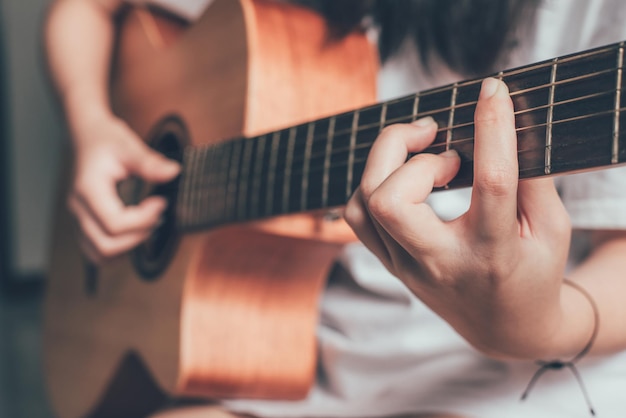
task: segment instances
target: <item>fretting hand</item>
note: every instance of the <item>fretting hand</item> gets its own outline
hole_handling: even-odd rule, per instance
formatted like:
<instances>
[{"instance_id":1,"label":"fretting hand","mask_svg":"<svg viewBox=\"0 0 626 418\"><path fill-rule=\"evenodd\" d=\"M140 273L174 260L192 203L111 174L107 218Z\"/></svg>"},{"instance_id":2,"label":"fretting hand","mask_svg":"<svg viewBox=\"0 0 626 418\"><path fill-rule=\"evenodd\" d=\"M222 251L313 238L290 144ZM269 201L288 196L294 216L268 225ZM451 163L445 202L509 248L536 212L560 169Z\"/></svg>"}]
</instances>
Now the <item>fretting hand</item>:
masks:
<instances>
[{"instance_id":1,"label":"fretting hand","mask_svg":"<svg viewBox=\"0 0 626 418\"><path fill-rule=\"evenodd\" d=\"M475 115L474 180L470 210L458 218L447 223L439 219L425 201L433 187L443 186L452 180L461 165L455 150L440 155L420 154L406 162L407 155L423 150L433 141L438 126L430 117L410 124L390 126L383 131L371 149L360 187L348 203L346 218L362 242L418 297L448 322L474 346L494 356L533 358L563 354L555 352L553 341L557 339L563 318L560 299L571 230L568 217L551 179L540 179L518 183L518 169L513 107L506 85L495 79L486 79L483 84ZM571 345L572 353L584 345L588 330L581 330L580 345Z\"/></svg>"}]
</instances>

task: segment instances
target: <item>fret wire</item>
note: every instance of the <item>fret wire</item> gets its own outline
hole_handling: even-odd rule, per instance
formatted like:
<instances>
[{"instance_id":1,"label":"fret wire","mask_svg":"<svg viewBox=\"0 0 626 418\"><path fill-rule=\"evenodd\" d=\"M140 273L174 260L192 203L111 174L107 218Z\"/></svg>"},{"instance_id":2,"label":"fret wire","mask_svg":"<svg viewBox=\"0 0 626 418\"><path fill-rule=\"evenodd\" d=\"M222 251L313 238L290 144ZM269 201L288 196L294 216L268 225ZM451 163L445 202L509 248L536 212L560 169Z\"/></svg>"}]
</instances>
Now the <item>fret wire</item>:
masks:
<instances>
[{"instance_id":1,"label":"fret wire","mask_svg":"<svg viewBox=\"0 0 626 418\"><path fill-rule=\"evenodd\" d=\"M538 167L533 167L520 169L520 173L522 173L527 172L536 168L545 168L541 166L536 166ZM426 151L430 150L431 151L435 148L439 147L440 148L445 144L437 144L428 148ZM534 148L523 151L525 152L531 152L538 149L542 149L545 147L541 147L537 148ZM366 158L362 158L357 160L354 162L361 163L366 162ZM572 120L581 120L590 116L585 116L587 117L582 117L572 118ZM602 113L597 113L600 114L607 114L612 112L600 112ZM592 140L588 140L590 141L585 141L588 143L592 142ZM607 165L605 164L596 164L599 165ZM468 161L470 162L473 160L471 159ZM623 108L619 110L624 110ZM338 165L336 166L340 166L342 165ZM546 174L548 173L543 173Z\"/></svg>"},{"instance_id":2,"label":"fret wire","mask_svg":"<svg viewBox=\"0 0 626 418\"><path fill-rule=\"evenodd\" d=\"M535 165L537 166L524 167L519 169L518 173L520 182L529 178L540 177L553 174L552 172L548 174L545 171L545 165ZM602 166L606 166L606 163L602 163L603 159L596 159L588 166L589 168ZM438 191L445 190L450 187L440 187L438 188L434 188L433 191ZM466 177L461 177L454 180L470 180ZM539 172L540 169L543 174L541 175L533 175L531 174ZM468 163L473 164L473 158L465 162ZM360 163L365 162L366 159L362 159L358 161ZM349 196L345 198L345 203L347 203ZM317 208L306 208L309 210ZM526 176L531 173L529 177Z\"/></svg>"},{"instance_id":3,"label":"fret wire","mask_svg":"<svg viewBox=\"0 0 626 418\"><path fill-rule=\"evenodd\" d=\"M296 127L291 127L289 133L287 148L286 161L283 188L283 193L282 212L287 213L289 209L289 199L291 175L292 167L294 156L295 139L296 133Z\"/></svg>"},{"instance_id":4,"label":"fret wire","mask_svg":"<svg viewBox=\"0 0 626 418\"><path fill-rule=\"evenodd\" d=\"M301 206L306 209L306 194L304 191L308 189L308 178L311 171L310 164L310 160L312 159L311 152L312 139L314 130L313 131L314 122L310 122L307 134L307 148L306 153L309 154L305 160L304 166L307 171L303 170L303 184L303 195ZM556 121L552 120L552 125L599 116L623 110L623 109L611 110L568 118ZM516 128L515 132L520 132L525 130L548 126L547 122ZM450 142L450 145L457 145L466 142L472 141L473 137L460 138ZM356 145L353 150L368 148L374 143L372 142ZM255 179L260 179L260 165L255 171ZM263 156L262 146L259 146L257 154ZM467 124L462 124L457 126L463 126L474 125L471 122ZM438 148L443 144L432 146L431 149ZM301 174L297 171L292 171L292 174ZM335 150L336 152L345 151L345 149ZM328 169L337 167L335 166L329 166ZM258 184L255 189L259 189ZM260 144L265 142L259 141ZM570 100L575 102L575 99ZM258 197L256 201L258 204ZM261 139L266 137L261 137ZM257 159L262 160L262 158Z\"/></svg>"},{"instance_id":5,"label":"fret wire","mask_svg":"<svg viewBox=\"0 0 626 418\"><path fill-rule=\"evenodd\" d=\"M527 126L517 129L516 132L527 129L544 126L549 127L550 137L546 142L546 148L552 148L552 141L551 136L552 126L558 123L563 123L613 113L614 117L612 154L611 161L614 162L616 153L619 153L619 144L615 145L615 138L619 139L619 135L615 134L619 131L619 120L620 112L625 109L620 107L621 85L621 75L623 71L622 64L624 43L619 45L618 58L618 64L617 69L612 69L600 71L596 73L573 77L567 79L556 81L557 60L538 64L534 66L529 66L519 69L510 71L506 73L500 72L500 77L534 70L552 65L552 69L551 80L549 84L542 86L537 86L512 92L511 96L534 90L538 90L550 86L550 104L531 109L526 109L522 112L528 112L542 108L547 108L549 113L552 117L547 120L545 124L537 124L533 126ZM554 101L554 92L557 85L574 82L573 80L589 78L595 77L599 74L604 74L612 71L616 71L617 83L616 94L615 109L608 111L603 111L592 114L577 116L556 121L553 120L554 107L557 105L583 99L577 98L555 104ZM609 51L613 52L615 47L609 47L565 58L558 61L558 64L568 62L595 55L599 55ZM184 198L196 202L198 197L194 189L198 179L192 177L182 182L183 188L187 188L189 194ZM387 103L384 103L381 115L381 127L391 121L386 121L386 109ZM198 154L192 154L190 161L193 166L197 166L199 162L199 158ZM545 174L551 174L551 157L549 157L545 168ZM441 91L445 91L446 87L426 92L422 95L433 94ZM469 140L473 140L473 138L454 140L449 142L456 144ZM220 154L226 153L230 150L219 147ZM446 129L448 132L452 129L457 128L449 123ZM327 164L325 161L325 170L330 170L330 160ZM460 85L469 85L480 81L470 81ZM311 138L311 142L314 140L313 135L307 135L307 143ZM586 96L586 97L599 96L605 93L599 93ZM455 103L451 108L451 112L452 110L461 106ZM469 106L476 102L464 103L463 106ZM420 95L415 95L414 102L419 100ZM360 144L358 148L364 148L368 144ZM204 153L200 155L205 159L208 153ZM210 153L214 158L218 155L214 152ZM366 129L366 127L362 127L355 131ZM198 209L197 203L191 204ZM445 147L449 147L448 141L446 141ZM191 173L196 173L195 169L191 169ZM365 161L364 157L357 162ZM442 110L434 110L430 112L438 112ZM200 165L205 165L204 159ZM416 118L416 114L409 117ZM310 164L307 170L311 171ZM325 159L329 160L328 154ZM453 88L458 88L456 84ZM219 171L223 174L223 169ZM226 188L230 187L227 183ZM220 160L224 162L225 158Z\"/></svg>"},{"instance_id":6,"label":"fret wire","mask_svg":"<svg viewBox=\"0 0 626 418\"><path fill-rule=\"evenodd\" d=\"M356 137L358 130L358 124L360 112L357 110L354 114L352 122L352 130L350 138L349 152L348 161L347 173L346 190L346 197L349 197L352 193L353 174L355 154L354 153L356 145Z\"/></svg>"},{"instance_id":7,"label":"fret wire","mask_svg":"<svg viewBox=\"0 0 626 418\"><path fill-rule=\"evenodd\" d=\"M613 90L610 90L569 99L554 103L552 106L555 107L593 98L601 97L601 96L613 93ZM438 133L461 128L469 127L475 124L472 122L466 122L449 127L439 128L437 131ZM538 110L547 109L550 105L546 104L530 109L526 109L519 111L515 111L513 115L518 116ZM517 128L517 132L527 129L531 129L539 126L543 126L546 124L539 124L537 125L531 125ZM364 125L359 127L357 133L371 128L373 125ZM348 148L340 148L333 151L342 152L348 150ZM311 158L319 157L323 154L319 153L320 154L313 154ZM402 121L406 118L397 118L392 121ZM296 164L300 162L299 160L295 160Z\"/></svg>"},{"instance_id":8,"label":"fret wire","mask_svg":"<svg viewBox=\"0 0 626 418\"><path fill-rule=\"evenodd\" d=\"M621 104L621 89L623 66L624 45L623 41L620 45L618 52L617 65L618 66L616 78L615 107L615 113L613 131L612 151L611 162L614 164L618 163L619 159L619 142L620 120L620 112L619 108Z\"/></svg>"},{"instance_id":9,"label":"fret wire","mask_svg":"<svg viewBox=\"0 0 626 418\"><path fill-rule=\"evenodd\" d=\"M581 60L596 55L600 55L607 52L611 52L617 49L618 45L615 44L581 53L573 54L570 56L558 57L560 63L562 64ZM502 77L508 77L526 73L540 69L549 68L553 65L553 59L530 65L502 71L496 73L495 78L502 74ZM420 93L421 95L434 94L450 91L452 87L451 85L447 85L425 91L425 92ZM481 83L483 78L464 81L459 83L459 88Z\"/></svg>"},{"instance_id":10,"label":"fret wire","mask_svg":"<svg viewBox=\"0 0 626 418\"><path fill-rule=\"evenodd\" d=\"M267 135L262 135L256 141L257 149L252 189L253 192L251 202L250 210L253 219L258 217L260 195L263 167L263 163L265 162L264 155L267 138Z\"/></svg>"},{"instance_id":11,"label":"fret wire","mask_svg":"<svg viewBox=\"0 0 626 418\"><path fill-rule=\"evenodd\" d=\"M223 160L221 157L223 151L222 147L219 143L218 146L214 147L209 160L209 169L211 174L211 178L208 196L210 200L209 207L210 219L218 219L222 216L219 205L214 202L222 199L221 187L220 183L222 174L221 171Z\"/></svg>"},{"instance_id":12,"label":"fret wire","mask_svg":"<svg viewBox=\"0 0 626 418\"><path fill-rule=\"evenodd\" d=\"M218 218L227 219L228 215L226 206L228 189L228 178L230 171L230 155L229 151L232 151L232 147L228 146L229 142L220 142L220 157L221 167L219 173L219 180L217 183L218 188L217 189L221 195L218 199L220 203L218 210L219 215Z\"/></svg>"},{"instance_id":13,"label":"fret wire","mask_svg":"<svg viewBox=\"0 0 626 418\"><path fill-rule=\"evenodd\" d=\"M554 90L556 85L570 83L574 80L587 78L591 78L599 74L603 74L616 70L614 69L609 69L590 74L579 76L557 81L553 77L550 83L543 86L537 86L522 90L519 90L511 93L511 96L532 90L536 90L550 86L551 90ZM581 54L560 60L559 63L573 61L585 57L602 54L608 51L615 51L614 46L593 51L585 54ZM538 64L534 66L529 66L519 69L506 72L501 72L500 75L506 76L514 74L526 72L535 69L546 67L549 65L554 65L554 61L550 61L542 64ZM423 93L423 95L433 94L439 91L445 91L445 87ZM385 121L385 117L386 104L383 104L383 111L381 115L381 121ZM611 111L617 115L621 110L618 103L615 109ZM468 81L459 85L470 85L480 81ZM623 71L619 62L617 70L618 73ZM621 44L619 54L623 55L623 44ZM547 108L553 111L554 103L553 103ZM420 95L416 95L414 101L419 100ZM528 112L536 109L526 109L522 112ZM464 103L463 106L468 106L472 103ZM595 115L586 115L581 117L590 117ZM533 126L529 126L522 129L529 129ZM599 112L595 114L602 114L608 112ZM386 121L380 124L382 125L391 121ZM620 89L618 89L618 95L621 95ZM366 125L359 130L366 129ZM442 111L440 110L435 110L430 112ZM572 119L564 119L565 122ZM448 129L452 129L457 127L449 127ZM455 108L461 106L457 104ZM534 126L543 126L541 124ZM541 106L544 108L547 106Z\"/></svg>"},{"instance_id":14,"label":"fret wire","mask_svg":"<svg viewBox=\"0 0 626 418\"><path fill-rule=\"evenodd\" d=\"M544 169L546 165L539 165L537 166L520 168L519 171L520 173L525 172L527 172L539 169ZM537 147L539 148L535 148L527 150L526 152L530 152L544 149L544 147ZM366 158L365 158L360 159L354 162L360 163L364 163L366 162ZM475 161L472 159L468 159L464 162L468 163L472 163ZM554 173L545 173L544 171L544 175L549 175ZM591 142L593 141L589 141L587 142ZM603 164L601 165L605 165L607 164Z\"/></svg>"},{"instance_id":15,"label":"fret wire","mask_svg":"<svg viewBox=\"0 0 626 418\"><path fill-rule=\"evenodd\" d=\"M220 214L217 213L217 208L215 204L211 203L216 197L216 191L220 191L217 183L219 174L216 169L215 164L216 158L219 150L216 146L207 147L206 153L207 159L206 171L208 172L208 184L206 188L205 194L207 197L207 211L206 215L207 219L218 219Z\"/></svg>"},{"instance_id":16,"label":"fret wire","mask_svg":"<svg viewBox=\"0 0 626 418\"><path fill-rule=\"evenodd\" d=\"M525 94L546 88L552 87L553 85L558 86L598 76L604 75L617 70L617 68L611 68L611 69L599 71L591 74L566 79L544 84L537 86L524 89L511 91L509 95L513 98L518 95ZM435 109L420 113L416 116L423 117L451 110L450 106ZM455 105L455 109L466 108L477 104L476 100ZM410 114L402 117L388 120L386 120L385 124L394 123L409 118ZM520 112L529 112L547 107L547 104L535 107L526 109ZM380 124L380 121L366 125L360 126L360 128L370 128ZM407 98L405 97L378 105L392 104L398 101L404 100ZM335 132L336 134L340 134L348 132L348 130ZM458 87L462 87L462 84L458 84ZM482 82L482 80L480 80L475 83ZM358 109L361 111L364 109Z\"/></svg>"},{"instance_id":17,"label":"fret wire","mask_svg":"<svg viewBox=\"0 0 626 418\"><path fill-rule=\"evenodd\" d=\"M380 116L379 127L379 133L383 129L386 123L386 117L388 102L386 102L382 104L382 107Z\"/></svg>"},{"instance_id":18,"label":"fret wire","mask_svg":"<svg viewBox=\"0 0 626 418\"><path fill-rule=\"evenodd\" d=\"M561 80L555 82L532 87L526 89L513 91L510 94L511 97L521 94L541 89L572 82L594 77L600 75L606 74L613 71L619 70L619 68L612 68L592 73ZM397 118L393 120L385 121L386 106L401 100L405 100L406 97L359 109L360 111L381 105L382 109L380 121L375 124L371 124L360 126L359 131L368 129L376 125L383 125L386 123L404 120L408 117ZM545 64L541 66L529 67L525 67L515 72L500 72L505 76L539 68L547 67L549 65ZM450 108L442 108L424 112L416 116L421 117L448 110ZM542 105L535 107L515 112L516 115L541 109L549 105ZM482 82L482 80L473 80L462 83L458 83L457 87L462 87ZM454 109L471 106L477 103L477 100L456 105ZM446 91L445 87L424 92L420 96ZM609 51L612 49L607 48L594 52L596 54ZM559 63L562 64L573 59L564 60L560 59ZM415 95L416 103L419 99L420 95ZM313 140L321 138L321 135L313 137ZM463 126L468 124L452 126L452 128ZM591 55L586 54L576 58L580 58ZM553 66L553 59L549 64ZM567 103L564 101L555 104ZM450 91L450 86L446 88ZM336 134L343 133L338 131ZM591 95L583 97L591 97Z\"/></svg>"},{"instance_id":19,"label":"fret wire","mask_svg":"<svg viewBox=\"0 0 626 418\"><path fill-rule=\"evenodd\" d=\"M196 154L191 167L192 177L191 191L200 190L199 184L202 176L200 175L199 170L200 167L198 155ZM190 208L192 222L197 222L199 218L199 196L194 192Z\"/></svg>"},{"instance_id":20,"label":"fret wire","mask_svg":"<svg viewBox=\"0 0 626 418\"><path fill-rule=\"evenodd\" d=\"M247 200L249 184L250 170L252 157L252 153L254 142L250 139L246 139L243 143L244 148L240 174L239 191L239 195L237 203L238 209L238 213L237 215L238 219L245 219L246 217L248 198Z\"/></svg>"},{"instance_id":21,"label":"fret wire","mask_svg":"<svg viewBox=\"0 0 626 418\"><path fill-rule=\"evenodd\" d=\"M446 150L450 150L450 143L452 139L452 128L454 121L455 107L456 103L457 91L457 83L455 83L452 91L450 108L448 118L448 123L447 127L448 127L446 135Z\"/></svg>"},{"instance_id":22,"label":"fret wire","mask_svg":"<svg viewBox=\"0 0 626 418\"><path fill-rule=\"evenodd\" d=\"M555 87L554 83L556 79L557 68L558 62L558 58L553 59L553 65L551 71L550 82L551 86L549 92L549 106L547 110L546 138L545 140L546 144L545 155L545 166L546 174L550 174L551 166L552 137L552 133L553 113L554 103Z\"/></svg>"},{"instance_id":23,"label":"fret wire","mask_svg":"<svg viewBox=\"0 0 626 418\"><path fill-rule=\"evenodd\" d=\"M184 152L183 166L187 169L183 170L182 181L182 195L179 199L179 203L177 209L177 214L182 214L182 224L191 223L192 222L189 211L193 194L190 189L191 187L191 177L190 173L191 169L191 165L195 155L198 151L191 147L187 147Z\"/></svg>"},{"instance_id":24,"label":"fret wire","mask_svg":"<svg viewBox=\"0 0 626 418\"><path fill-rule=\"evenodd\" d=\"M189 191L185 193L187 196L187 200L184 206L181 211L184 215L187 220L186 222L193 222L193 214L191 210L193 207L193 201L195 194L194 195L193 183L195 179L193 168L193 161L196 156L195 149L189 147L191 151L187 155L187 160L185 161L186 175L185 186Z\"/></svg>"},{"instance_id":25,"label":"fret wire","mask_svg":"<svg viewBox=\"0 0 626 418\"><path fill-rule=\"evenodd\" d=\"M330 118L327 138L326 149L324 164L323 184L322 197L322 207L327 207L328 197L329 180L330 162L332 151L333 140L335 123L336 123L336 117L334 116Z\"/></svg>"},{"instance_id":26,"label":"fret wire","mask_svg":"<svg viewBox=\"0 0 626 418\"><path fill-rule=\"evenodd\" d=\"M307 132L304 158L303 165L302 188L301 200L300 205L303 212L307 206L307 201L309 182L309 172L312 149L313 139L315 126L315 122L310 122L307 128Z\"/></svg>"},{"instance_id":27,"label":"fret wire","mask_svg":"<svg viewBox=\"0 0 626 418\"><path fill-rule=\"evenodd\" d=\"M203 177L202 184L202 189L200 193L200 200L201 202L200 207L201 217L207 218L210 207L209 186L211 179L209 175L209 148L207 148L201 153L201 157L198 159L201 161L200 166L201 167L200 171Z\"/></svg>"},{"instance_id":28,"label":"fret wire","mask_svg":"<svg viewBox=\"0 0 626 418\"><path fill-rule=\"evenodd\" d=\"M618 48L618 44L612 44L594 49L559 57L559 63L563 64L584 59L596 55L600 55L607 52L612 52ZM553 65L553 59L550 59L534 64L509 70L502 71L504 76L508 76L521 74L539 69L548 68Z\"/></svg>"},{"instance_id":29,"label":"fret wire","mask_svg":"<svg viewBox=\"0 0 626 418\"><path fill-rule=\"evenodd\" d=\"M236 211L236 201L239 178L240 160L243 143L242 138L231 142L230 168L228 177L226 193L226 216L234 219Z\"/></svg>"},{"instance_id":30,"label":"fret wire","mask_svg":"<svg viewBox=\"0 0 626 418\"><path fill-rule=\"evenodd\" d=\"M418 109L420 96L419 94L415 94L413 103L412 116L411 120L413 121L417 120L418 113Z\"/></svg>"},{"instance_id":31,"label":"fret wire","mask_svg":"<svg viewBox=\"0 0 626 418\"><path fill-rule=\"evenodd\" d=\"M513 98L519 95L524 94L543 89L584 80L585 79L601 76L617 70L617 67L592 73L570 78L523 89L511 91L509 95ZM376 106L382 106L381 119L376 122L360 126L359 130L369 129L371 127L400 122L411 117L411 114L397 118L386 120L386 106L406 99L408 97L403 97L390 101L375 105ZM420 118L451 110L451 107L443 107L416 114ZM514 112L516 115L542 109L548 107L548 105L542 105ZM477 104L476 100L454 105L455 110L472 106ZM314 140L319 140L325 137L324 133L314 136ZM349 132L349 130L337 131L334 134L337 135ZM462 83L458 83L459 89L467 84ZM567 101L556 102L556 104L566 103ZM358 109L361 112L369 107ZM476 80L475 85L483 80ZM415 95L418 100L420 95Z\"/></svg>"},{"instance_id":32,"label":"fret wire","mask_svg":"<svg viewBox=\"0 0 626 418\"><path fill-rule=\"evenodd\" d=\"M196 195L200 203L198 213L202 213L202 208L204 208L204 198L203 193L205 193L205 188L206 183L211 180L207 177L205 159L209 154L212 154L211 149L212 148L206 147L198 151L195 157L198 162L198 168L196 171L196 175L201 178L197 186L193 190Z\"/></svg>"},{"instance_id":33,"label":"fret wire","mask_svg":"<svg viewBox=\"0 0 626 418\"><path fill-rule=\"evenodd\" d=\"M276 176L277 156L279 147L280 135L280 131L276 131L272 136L270 159L269 163L268 174L268 181L266 199L266 215L271 215L273 212L273 207L274 189Z\"/></svg>"},{"instance_id":34,"label":"fret wire","mask_svg":"<svg viewBox=\"0 0 626 418\"><path fill-rule=\"evenodd\" d=\"M552 125L571 122L608 114L616 112L624 111L626 108L621 108L614 110L610 110L568 118L552 122ZM257 153L258 160L262 161L263 151L263 146L265 142L265 136L259 137ZM310 145L312 141L314 123L310 122L307 134L307 145L308 153L310 154ZM255 174L254 178L255 182L254 188L258 191L259 187L261 168L260 164L255 167ZM516 128L515 132L519 132L530 129L547 126L546 122L537 124ZM455 139L450 145L458 145L464 143L474 141L473 137ZM355 150L368 148L372 146L373 142L356 145L354 148ZM313 171L308 163L312 158L309 156L305 161L306 173ZM440 148L446 144L435 144L427 149L433 151ZM301 204L304 211L306 208L306 197L303 197ZM303 190L308 188L308 184L304 184L304 178L309 178L309 173L303 177ZM189 171L194 173L193 165L195 160L192 158L190 163L192 166ZM258 194L251 208L255 208L258 203ZM364 159L359 160L355 159L353 163L357 163L365 161ZM339 164L328 168L333 168L344 165ZM300 173L293 170L292 175ZM258 214L254 214L252 218L258 217ZM302 193L306 196L305 192ZM191 153L193 156L195 153Z\"/></svg>"},{"instance_id":35,"label":"fret wire","mask_svg":"<svg viewBox=\"0 0 626 418\"><path fill-rule=\"evenodd\" d=\"M606 110L608 111L597 112L593 114L583 115L564 119L557 121L553 121L552 125L555 125L582 120L589 118L611 114L615 112L615 110ZM451 145L457 145L472 142L475 137L468 137L451 141ZM445 143L440 143L438 144L434 144L426 149L432 151L441 149L441 152L445 151ZM527 129L547 126L547 123L542 123L540 124L536 124L529 127L517 128L516 133ZM364 149L371 148L373 142L358 144L354 149ZM317 171L321 170L321 167L311 167L309 171ZM355 163L358 163L366 161L366 159L355 159ZM345 163L341 164L338 164L332 167L333 168L342 167ZM539 149L545 149L545 147L528 149L527 151ZM622 111L626 110L626 107L623 107L618 110Z\"/></svg>"},{"instance_id":36,"label":"fret wire","mask_svg":"<svg viewBox=\"0 0 626 418\"><path fill-rule=\"evenodd\" d=\"M544 84L510 92L512 97L541 89L582 80L605 74L618 69L618 67L612 68L556 81L552 83ZM495 77L502 78L551 67L554 63L554 59L532 65L523 67L499 72L495 74ZM483 78L460 82L453 85L444 86L422 92L416 95L416 100L422 97L453 90L455 87L462 88L477 84L482 83ZM617 49L617 45L614 45L571 56L562 57L558 58L560 64L566 63L612 51ZM385 121L386 106L400 101L405 100L412 96L409 95L374 105L361 108L360 111L378 106L382 106L381 119L381 126L391 121ZM432 109L417 116L427 116L436 113L448 110L450 108ZM478 101L470 101L455 107L475 105ZM336 135L347 131L342 132L338 131Z\"/></svg>"}]
</instances>

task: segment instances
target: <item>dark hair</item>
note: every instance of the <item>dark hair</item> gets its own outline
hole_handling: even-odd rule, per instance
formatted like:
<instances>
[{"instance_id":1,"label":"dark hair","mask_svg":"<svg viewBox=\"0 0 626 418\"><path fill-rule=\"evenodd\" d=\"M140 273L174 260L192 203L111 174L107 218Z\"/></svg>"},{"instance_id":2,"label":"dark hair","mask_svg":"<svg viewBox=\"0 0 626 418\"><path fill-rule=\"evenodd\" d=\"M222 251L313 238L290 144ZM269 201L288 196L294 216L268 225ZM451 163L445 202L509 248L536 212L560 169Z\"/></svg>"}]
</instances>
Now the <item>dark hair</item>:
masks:
<instances>
[{"instance_id":1,"label":"dark hair","mask_svg":"<svg viewBox=\"0 0 626 418\"><path fill-rule=\"evenodd\" d=\"M380 29L379 47L381 59L385 61L396 52L409 37L413 39L423 63L427 65L430 54L435 52L452 68L467 75L483 75L494 70L497 61L515 41L513 37L521 22L529 22L533 17L540 0L294 0L302 5L313 8L322 14L328 20L331 38L339 38L360 27L365 17L370 16Z\"/></svg>"}]
</instances>

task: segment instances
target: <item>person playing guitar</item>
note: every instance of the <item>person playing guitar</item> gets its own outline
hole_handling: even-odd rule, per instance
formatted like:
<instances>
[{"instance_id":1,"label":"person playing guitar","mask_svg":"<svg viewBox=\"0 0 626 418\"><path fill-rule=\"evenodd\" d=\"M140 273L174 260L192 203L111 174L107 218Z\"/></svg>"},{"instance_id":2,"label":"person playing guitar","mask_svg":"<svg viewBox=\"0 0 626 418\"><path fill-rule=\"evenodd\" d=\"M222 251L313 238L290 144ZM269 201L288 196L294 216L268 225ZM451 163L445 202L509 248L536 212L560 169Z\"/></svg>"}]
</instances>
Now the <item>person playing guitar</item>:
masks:
<instances>
[{"instance_id":1,"label":"person playing guitar","mask_svg":"<svg viewBox=\"0 0 626 418\"><path fill-rule=\"evenodd\" d=\"M342 250L323 294L318 332L317 379L307 398L301 401L261 400L223 400L216 406L197 406L160 412L159 417L214 417L246 414L262 417L391 417L479 416L484 417L585 417L585 403L572 401L572 391L579 391L576 379L566 373L550 374L549 383L539 381L525 404L517 401L536 370L536 360L546 369L566 368L581 374L597 412L611 416L626 410L623 389L626 385L626 256L626 169L618 168L557 178L519 181L515 113L507 85L496 77L483 80L476 108L473 188L430 195L433 188L446 186L456 175L461 163L458 151L407 157L428 147L441 129L431 116L383 128L369 154L361 182L345 209L345 218L362 243L349 244ZM379 76L379 100L459 81L465 78L626 39L626 4L610 0L496 1L484 0L340 1L294 1L318 11L329 21L330 37L340 38L353 30L367 30L378 39L383 64ZM112 110L108 96L110 63L114 46L114 16L124 5L123 0L56 0L46 23L46 48L51 73L69 124L75 157L73 181L67 203L78 224L81 249L94 263L102 263L137 246L155 230L167 202L155 195L134 206L125 206L118 196L117 183L134 175L154 184L172 181L180 172L180 165L149 148ZM208 2L159 0L153 3L192 21L203 12Z\"/></svg>"}]
</instances>

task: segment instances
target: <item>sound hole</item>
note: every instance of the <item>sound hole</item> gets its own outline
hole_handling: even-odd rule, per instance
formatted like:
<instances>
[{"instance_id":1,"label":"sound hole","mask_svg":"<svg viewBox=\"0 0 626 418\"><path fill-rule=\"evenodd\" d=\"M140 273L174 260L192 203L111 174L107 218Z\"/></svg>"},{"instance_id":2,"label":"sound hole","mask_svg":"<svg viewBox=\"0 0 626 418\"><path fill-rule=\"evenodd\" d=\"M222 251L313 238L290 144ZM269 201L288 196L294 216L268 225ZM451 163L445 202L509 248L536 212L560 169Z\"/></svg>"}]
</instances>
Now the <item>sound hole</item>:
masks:
<instances>
[{"instance_id":1,"label":"sound hole","mask_svg":"<svg viewBox=\"0 0 626 418\"><path fill-rule=\"evenodd\" d=\"M164 197L168 203L163 215L162 220L151 236L134 250L131 255L133 263L140 276L144 279L150 281L156 280L168 266L176 251L180 238L176 228L175 216L178 187L178 177L169 183L154 185L150 185L140 182L137 187L134 200L138 202L149 195L156 195ZM168 117L156 126L149 138L148 143L155 149L171 159L182 162L184 147L187 142L187 133L180 119L173 117Z\"/></svg>"}]
</instances>

